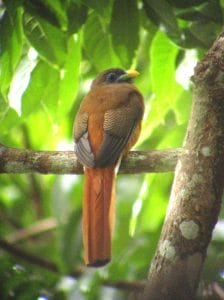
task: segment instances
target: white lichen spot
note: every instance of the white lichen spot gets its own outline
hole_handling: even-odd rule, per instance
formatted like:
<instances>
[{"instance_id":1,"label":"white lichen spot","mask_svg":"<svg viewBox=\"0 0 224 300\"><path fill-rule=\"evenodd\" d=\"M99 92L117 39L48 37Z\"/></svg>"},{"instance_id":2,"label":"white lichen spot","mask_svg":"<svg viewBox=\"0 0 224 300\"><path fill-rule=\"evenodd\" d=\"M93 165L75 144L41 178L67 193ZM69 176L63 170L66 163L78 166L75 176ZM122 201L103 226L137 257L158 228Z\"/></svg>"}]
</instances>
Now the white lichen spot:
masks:
<instances>
[{"instance_id":1,"label":"white lichen spot","mask_svg":"<svg viewBox=\"0 0 224 300\"><path fill-rule=\"evenodd\" d=\"M179 228L183 237L186 239L191 240L197 238L199 230L199 226L192 220L188 220L190 221L183 221L179 226Z\"/></svg>"},{"instance_id":2,"label":"white lichen spot","mask_svg":"<svg viewBox=\"0 0 224 300\"><path fill-rule=\"evenodd\" d=\"M203 155L203 156L207 157L211 155L211 151L210 147L206 146L204 146L203 148L202 146L201 152Z\"/></svg>"},{"instance_id":3,"label":"white lichen spot","mask_svg":"<svg viewBox=\"0 0 224 300\"><path fill-rule=\"evenodd\" d=\"M160 245L159 249L160 255L169 260L173 260L175 256L176 252L174 247L169 240L164 240L162 244Z\"/></svg>"}]
</instances>

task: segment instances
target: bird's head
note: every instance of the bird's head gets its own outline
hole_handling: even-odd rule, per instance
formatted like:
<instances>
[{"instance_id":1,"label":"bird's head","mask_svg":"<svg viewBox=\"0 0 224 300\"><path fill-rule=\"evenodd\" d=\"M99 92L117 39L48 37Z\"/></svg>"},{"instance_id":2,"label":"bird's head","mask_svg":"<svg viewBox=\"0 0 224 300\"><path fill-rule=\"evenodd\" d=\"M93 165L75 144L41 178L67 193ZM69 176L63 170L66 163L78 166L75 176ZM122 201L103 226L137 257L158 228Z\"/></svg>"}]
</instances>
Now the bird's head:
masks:
<instances>
[{"instance_id":1,"label":"bird's head","mask_svg":"<svg viewBox=\"0 0 224 300\"><path fill-rule=\"evenodd\" d=\"M92 82L91 88L92 88L98 85L110 84L127 82L130 83L131 83L133 78L138 76L139 74L140 73L135 70L133 70L131 69L126 71L122 69L118 68L111 68L99 74L96 79Z\"/></svg>"}]
</instances>

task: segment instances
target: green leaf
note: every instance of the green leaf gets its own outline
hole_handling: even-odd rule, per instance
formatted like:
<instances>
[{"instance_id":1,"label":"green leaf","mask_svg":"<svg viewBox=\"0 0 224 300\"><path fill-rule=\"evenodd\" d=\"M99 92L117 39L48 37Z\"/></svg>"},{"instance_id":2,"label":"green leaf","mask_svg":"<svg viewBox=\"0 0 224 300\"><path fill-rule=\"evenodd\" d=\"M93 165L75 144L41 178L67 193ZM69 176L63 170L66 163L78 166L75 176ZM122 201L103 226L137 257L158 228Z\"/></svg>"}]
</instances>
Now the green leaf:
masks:
<instances>
[{"instance_id":1,"label":"green leaf","mask_svg":"<svg viewBox=\"0 0 224 300\"><path fill-rule=\"evenodd\" d=\"M135 57L135 53L137 49L139 41L139 13L136 1L132 0L131 1L125 0L121 1L115 0L113 8L112 17L110 25L110 29L112 34L113 47L115 51L121 62L122 66L126 68L131 66L132 62Z\"/></svg>"},{"instance_id":2,"label":"green leaf","mask_svg":"<svg viewBox=\"0 0 224 300\"><path fill-rule=\"evenodd\" d=\"M6 100L7 96L7 92L9 88L11 79L12 79L15 69L18 63L22 53L23 43L23 32L21 22L22 24L22 9L19 8L12 12L6 11L4 15L1 20L0 27L0 50L1 48L0 57L0 90L3 96Z\"/></svg>"},{"instance_id":3,"label":"green leaf","mask_svg":"<svg viewBox=\"0 0 224 300\"><path fill-rule=\"evenodd\" d=\"M205 17L198 11L197 7L188 7L190 8L185 8L177 10L177 14L176 14L178 18L189 21L192 21L199 20L199 18L205 19Z\"/></svg>"},{"instance_id":4,"label":"green leaf","mask_svg":"<svg viewBox=\"0 0 224 300\"><path fill-rule=\"evenodd\" d=\"M219 23L222 23L223 19L222 15L222 11L220 5L218 1L210 1L212 2L203 3L203 4L199 6L195 6L177 10L177 17L180 18L187 20L194 21L203 21L207 20Z\"/></svg>"},{"instance_id":5,"label":"green leaf","mask_svg":"<svg viewBox=\"0 0 224 300\"><path fill-rule=\"evenodd\" d=\"M213 0L215 1L208 1L207 3L203 3L199 8L200 13L209 20L213 21L214 22L221 23L222 25L223 20L222 9L220 4L218 0Z\"/></svg>"},{"instance_id":6,"label":"green leaf","mask_svg":"<svg viewBox=\"0 0 224 300\"><path fill-rule=\"evenodd\" d=\"M148 138L156 126L164 122L164 119L167 113L175 104L177 100L180 96L183 90L183 88L176 82L175 78L176 60L179 50L179 48L172 43L166 36L163 32L158 31L153 40L150 51L150 75L151 81L152 91L154 95L148 104L151 108L146 107L146 111L149 111L149 116L146 120L144 124L143 131L141 137L141 143Z\"/></svg>"},{"instance_id":7,"label":"green leaf","mask_svg":"<svg viewBox=\"0 0 224 300\"><path fill-rule=\"evenodd\" d=\"M114 52L111 43L111 39L108 31L104 29L97 14L93 12L88 18L87 22L85 23L84 30L84 41L83 45L86 55L91 63L97 71L101 71L110 67L115 67L120 65L119 61Z\"/></svg>"},{"instance_id":8,"label":"green leaf","mask_svg":"<svg viewBox=\"0 0 224 300\"><path fill-rule=\"evenodd\" d=\"M30 82L26 90L23 95L22 100L22 116L25 117L39 109L43 105L49 108L52 112L57 109L58 91L58 84L60 80L59 72L51 67L45 61L40 61L33 70L31 74Z\"/></svg>"},{"instance_id":9,"label":"green leaf","mask_svg":"<svg viewBox=\"0 0 224 300\"><path fill-rule=\"evenodd\" d=\"M59 106L58 117L62 116L63 117L71 108L78 91L79 85L79 69L81 61L81 34L77 34L71 36L68 41L66 61L65 62L64 67L61 72L62 75L59 90Z\"/></svg>"},{"instance_id":10,"label":"green leaf","mask_svg":"<svg viewBox=\"0 0 224 300\"><path fill-rule=\"evenodd\" d=\"M180 0L182 1L178 0L168 0L169 3L173 6L179 7L182 8L187 8L192 6L196 6L206 1L204 0Z\"/></svg>"},{"instance_id":11,"label":"green leaf","mask_svg":"<svg viewBox=\"0 0 224 300\"><path fill-rule=\"evenodd\" d=\"M68 32L71 34L78 32L80 28L85 22L87 18L87 7L83 5L79 5L75 3L71 3L67 9L68 27Z\"/></svg>"},{"instance_id":12,"label":"green leaf","mask_svg":"<svg viewBox=\"0 0 224 300\"><path fill-rule=\"evenodd\" d=\"M189 28L190 33L192 34L194 38L198 41L197 46L204 48L209 48L217 37L217 24L213 23L215 22L196 21L198 22L193 22L191 26Z\"/></svg>"},{"instance_id":13,"label":"green leaf","mask_svg":"<svg viewBox=\"0 0 224 300\"><path fill-rule=\"evenodd\" d=\"M51 2L50 0L42 1L41 0L37 1L24 0L23 4L26 12L27 13L38 19L40 18L48 22L54 26L59 27L59 28L64 25L67 21L64 10L60 10L60 5L61 5L58 0L52 1L55 3L55 7L52 7Z\"/></svg>"},{"instance_id":14,"label":"green leaf","mask_svg":"<svg viewBox=\"0 0 224 300\"><path fill-rule=\"evenodd\" d=\"M30 77L30 75L35 66L37 62L35 58L34 57L30 59L28 53L28 56L23 55L23 57L20 61L14 73L13 79L12 79L9 92L8 95L9 103L10 107L15 109L20 116L21 114L21 98L29 83Z\"/></svg>"},{"instance_id":15,"label":"green leaf","mask_svg":"<svg viewBox=\"0 0 224 300\"><path fill-rule=\"evenodd\" d=\"M143 3L144 3L144 7L149 18L158 25L162 25L164 27L165 31L171 38L175 40L177 39L179 40L181 35L176 18L171 5L165 0L144 0Z\"/></svg>"},{"instance_id":16,"label":"green leaf","mask_svg":"<svg viewBox=\"0 0 224 300\"><path fill-rule=\"evenodd\" d=\"M175 64L176 60L179 50L179 48L172 43L165 35L164 33L158 31L153 41L150 51L151 60L150 70L152 85L152 89L156 96L158 98L168 104L175 100L174 99L179 86L175 80L175 70L176 66Z\"/></svg>"},{"instance_id":17,"label":"green leaf","mask_svg":"<svg viewBox=\"0 0 224 300\"><path fill-rule=\"evenodd\" d=\"M8 103L6 103L0 93L0 119L1 121L4 117L5 113L9 106Z\"/></svg>"},{"instance_id":18,"label":"green leaf","mask_svg":"<svg viewBox=\"0 0 224 300\"><path fill-rule=\"evenodd\" d=\"M96 12L103 17L103 18L108 20L108 19L110 15L111 10L111 6L113 2L112 0L106 0L108 1L102 0L82 0L80 1L88 7L92 9Z\"/></svg>"},{"instance_id":19,"label":"green leaf","mask_svg":"<svg viewBox=\"0 0 224 300\"><path fill-rule=\"evenodd\" d=\"M142 205L141 210L138 216L138 220L136 228L140 231L153 231L153 232L157 231L160 227L165 215L166 209L169 199L169 192L171 187L173 175L171 174L149 174L145 176L145 180L143 184L143 188L144 192L143 192L141 197Z\"/></svg>"},{"instance_id":20,"label":"green leaf","mask_svg":"<svg viewBox=\"0 0 224 300\"><path fill-rule=\"evenodd\" d=\"M40 18L35 18L29 14L25 14L23 23L25 35L32 46L37 51L40 56L52 64L58 67L63 66L66 59L66 50L67 52L66 44L67 40L66 39L66 35L61 30Z\"/></svg>"},{"instance_id":21,"label":"green leaf","mask_svg":"<svg viewBox=\"0 0 224 300\"><path fill-rule=\"evenodd\" d=\"M16 126L21 122L21 120L15 110L9 107L9 108L6 109L5 112L0 114L1 119L0 120L0 131L2 135L6 133L11 129Z\"/></svg>"},{"instance_id":22,"label":"green leaf","mask_svg":"<svg viewBox=\"0 0 224 300\"><path fill-rule=\"evenodd\" d=\"M62 0L41 0L40 3L41 1L43 5L49 8L50 11L55 15L61 26L62 30L66 30L67 26L67 18L66 14L65 5Z\"/></svg>"},{"instance_id":23,"label":"green leaf","mask_svg":"<svg viewBox=\"0 0 224 300\"><path fill-rule=\"evenodd\" d=\"M32 113L34 109L38 109L42 108L49 113L50 118L56 123L60 122L60 118L63 117L70 110L78 90L79 78L79 67L81 59L81 36L77 34L74 36L70 36L67 47L67 53L66 53L64 66L59 71L44 61L40 61L32 72L30 82L22 98L22 114L24 117Z\"/></svg>"}]
</instances>

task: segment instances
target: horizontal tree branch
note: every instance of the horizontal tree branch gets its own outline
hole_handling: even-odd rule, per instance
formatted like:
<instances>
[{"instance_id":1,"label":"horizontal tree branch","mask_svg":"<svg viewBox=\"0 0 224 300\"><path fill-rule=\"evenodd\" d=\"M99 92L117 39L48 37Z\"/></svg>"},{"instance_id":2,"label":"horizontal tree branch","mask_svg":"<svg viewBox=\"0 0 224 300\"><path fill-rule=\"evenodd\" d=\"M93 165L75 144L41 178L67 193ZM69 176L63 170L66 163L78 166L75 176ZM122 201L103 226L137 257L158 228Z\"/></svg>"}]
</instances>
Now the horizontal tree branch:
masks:
<instances>
[{"instance_id":1,"label":"horizontal tree branch","mask_svg":"<svg viewBox=\"0 0 224 300\"><path fill-rule=\"evenodd\" d=\"M36 255L35 255L8 242L0 239L0 248L10 254L25 261L51 272L58 273L60 273L60 269L58 267L55 263L51 261ZM107 280L102 279L102 285L107 286L124 290L131 291L141 291L144 287L144 281L120 281L114 282ZM75 278L77 278L83 275L85 271L85 267L80 267L72 271L69 275Z\"/></svg>"},{"instance_id":2,"label":"horizontal tree branch","mask_svg":"<svg viewBox=\"0 0 224 300\"><path fill-rule=\"evenodd\" d=\"M38 151L23 149L10 148L0 144L0 173L33 173L35 172L43 174L83 174L83 167L78 161L74 151ZM118 173L132 174L150 172L169 172L174 171L177 161L179 157L189 155L188 151L180 149L169 149L165 150L136 151L132 151L125 157L123 159Z\"/></svg>"}]
</instances>

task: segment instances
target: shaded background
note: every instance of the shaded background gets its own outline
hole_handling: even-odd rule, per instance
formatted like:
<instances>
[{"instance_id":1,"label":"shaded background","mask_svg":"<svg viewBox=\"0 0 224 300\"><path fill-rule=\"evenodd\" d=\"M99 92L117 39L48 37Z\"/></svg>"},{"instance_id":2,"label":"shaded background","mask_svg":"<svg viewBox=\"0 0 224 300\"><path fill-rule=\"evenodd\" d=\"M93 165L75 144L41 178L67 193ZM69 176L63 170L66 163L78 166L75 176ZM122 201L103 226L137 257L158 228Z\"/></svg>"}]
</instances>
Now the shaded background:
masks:
<instances>
[{"instance_id":1,"label":"shaded background","mask_svg":"<svg viewBox=\"0 0 224 300\"><path fill-rule=\"evenodd\" d=\"M88 92L91 81L99 72L112 67L135 68L142 74L136 80L136 85L144 95L146 108L141 138L135 148L144 150L181 147L183 141L191 107L192 89L190 78L197 61L204 55L222 29L224 1L176 0L115 1L79 0L8 0L0 3L0 142L6 146L42 150L73 150L72 128L75 115L83 96ZM58 265L60 272L54 273L0 251L0 299L127 299L127 293L119 289L102 286L102 279L110 282L142 280L146 278L150 262L153 256L166 210L173 177L172 172L163 174L119 175L117 181L117 208L116 225L113 243L113 259L109 265L100 269L86 269L80 278L75 279L66 275L83 265L83 251L81 229L81 218L83 177L75 175L58 176L29 174L25 175L15 175L5 174L0 176L0 231L1 237L29 252L37 255ZM224 286L224 242L222 214L211 243L203 276L203 284L206 286L215 280ZM25 237L20 234L24 228L26 233Z\"/></svg>"}]
</instances>

